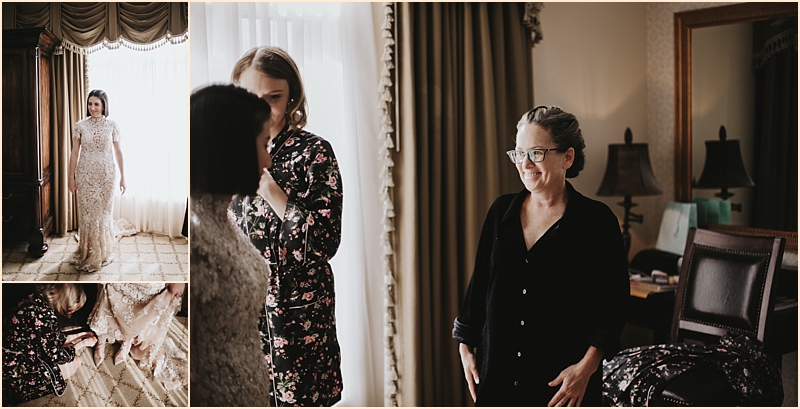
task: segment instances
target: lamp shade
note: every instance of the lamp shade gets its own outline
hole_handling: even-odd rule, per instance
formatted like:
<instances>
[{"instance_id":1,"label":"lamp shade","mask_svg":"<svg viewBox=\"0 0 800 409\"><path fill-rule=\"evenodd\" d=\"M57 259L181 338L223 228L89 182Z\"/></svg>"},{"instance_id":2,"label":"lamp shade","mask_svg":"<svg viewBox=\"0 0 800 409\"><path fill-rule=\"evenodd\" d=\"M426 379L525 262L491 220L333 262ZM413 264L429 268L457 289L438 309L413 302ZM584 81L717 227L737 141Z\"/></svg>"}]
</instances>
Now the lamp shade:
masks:
<instances>
[{"instance_id":1,"label":"lamp shade","mask_svg":"<svg viewBox=\"0 0 800 409\"><path fill-rule=\"evenodd\" d=\"M751 187L756 185L746 171L741 154L740 145L738 140L727 140L725 127L721 125L719 133L719 140L711 140L705 141L706 149L706 156L702 173L695 186L698 188L719 188L742 187Z\"/></svg>"},{"instance_id":2,"label":"lamp shade","mask_svg":"<svg viewBox=\"0 0 800 409\"><path fill-rule=\"evenodd\" d=\"M628 127L625 132L625 144L610 144L608 148L608 159L603 180L597 192L597 196L645 196L658 195L663 193L654 175L649 157L648 147L647 143L632 143L632 132Z\"/></svg>"}]
</instances>

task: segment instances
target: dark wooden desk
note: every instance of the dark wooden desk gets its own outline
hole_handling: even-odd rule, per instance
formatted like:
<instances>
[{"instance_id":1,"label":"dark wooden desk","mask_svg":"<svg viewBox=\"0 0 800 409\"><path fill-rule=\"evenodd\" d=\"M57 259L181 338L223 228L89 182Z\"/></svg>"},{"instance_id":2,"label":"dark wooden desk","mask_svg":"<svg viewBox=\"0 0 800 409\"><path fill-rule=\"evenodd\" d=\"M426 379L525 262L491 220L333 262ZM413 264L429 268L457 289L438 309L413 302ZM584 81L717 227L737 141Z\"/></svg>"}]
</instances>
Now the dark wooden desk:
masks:
<instances>
[{"instance_id":1,"label":"dark wooden desk","mask_svg":"<svg viewBox=\"0 0 800 409\"><path fill-rule=\"evenodd\" d=\"M798 317L797 294L797 270L787 269L780 270L775 292L779 302L776 303L776 309L772 318L771 343L774 349L773 354L778 356L798 350ZM653 331L653 344L671 343L671 331L676 299L674 291L646 294L632 289L628 302L627 323ZM781 301L787 299L795 301L786 303Z\"/></svg>"},{"instance_id":2,"label":"dark wooden desk","mask_svg":"<svg viewBox=\"0 0 800 409\"><path fill-rule=\"evenodd\" d=\"M653 344L662 344L670 342L670 334L674 314L675 300L675 292L654 293L651 293L642 298L642 294L632 294L628 300L628 323L653 331Z\"/></svg>"}]
</instances>

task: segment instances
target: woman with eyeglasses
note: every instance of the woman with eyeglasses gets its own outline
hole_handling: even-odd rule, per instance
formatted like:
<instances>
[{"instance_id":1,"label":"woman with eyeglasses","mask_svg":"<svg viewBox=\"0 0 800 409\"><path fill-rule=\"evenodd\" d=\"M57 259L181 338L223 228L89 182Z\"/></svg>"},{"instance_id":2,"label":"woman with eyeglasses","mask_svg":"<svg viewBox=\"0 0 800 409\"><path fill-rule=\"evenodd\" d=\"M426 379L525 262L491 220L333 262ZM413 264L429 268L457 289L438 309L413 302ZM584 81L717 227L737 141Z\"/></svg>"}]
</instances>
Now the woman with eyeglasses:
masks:
<instances>
[{"instance_id":1,"label":"woman with eyeglasses","mask_svg":"<svg viewBox=\"0 0 800 409\"><path fill-rule=\"evenodd\" d=\"M577 177L585 163L584 142L577 118L557 107L539 106L526 113L517 124L516 147L508 153L525 187L520 193L500 196L488 212L479 241L473 274L453 330L453 337L460 343L459 350L470 393L478 406L601 406L602 359L613 357L619 347L619 337L624 325L624 306L629 293L626 255L617 217L606 205L583 196L565 179Z\"/></svg>"}]
</instances>

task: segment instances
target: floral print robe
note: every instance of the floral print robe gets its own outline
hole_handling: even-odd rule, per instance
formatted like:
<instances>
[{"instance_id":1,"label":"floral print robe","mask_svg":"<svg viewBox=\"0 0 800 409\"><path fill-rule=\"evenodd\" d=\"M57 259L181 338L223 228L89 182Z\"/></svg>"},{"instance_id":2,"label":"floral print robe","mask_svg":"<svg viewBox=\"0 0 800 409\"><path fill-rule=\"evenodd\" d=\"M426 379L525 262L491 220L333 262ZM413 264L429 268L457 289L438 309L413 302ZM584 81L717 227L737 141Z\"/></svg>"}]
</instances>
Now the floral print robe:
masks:
<instances>
[{"instance_id":1,"label":"floral print robe","mask_svg":"<svg viewBox=\"0 0 800 409\"><path fill-rule=\"evenodd\" d=\"M668 383L695 367L717 368L725 374L730 385L739 396L739 406L780 406L784 397L780 370L774 360L763 352L762 344L756 339L742 334L729 333L721 337L718 344L702 345L682 343L642 346L630 348L622 351L603 365L603 388L604 406L650 406L663 404L661 394Z\"/></svg>"},{"instance_id":2,"label":"floral print robe","mask_svg":"<svg viewBox=\"0 0 800 409\"><path fill-rule=\"evenodd\" d=\"M75 356L75 347L63 347L67 337L59 331L56 313L42 294L34 293L22 301L12 314L5 319L3 325L3 406L12 406L54 393L60 396L65 392L67 384L58 365L71 362Z\"/></svg>"},{"instance_id":3,"label":"floral print robe","mask_svg":"<svg viewBox=\"0 0 800 409\"><path fill-rule=\"evenodd\" d=\"M263 197L235 196L230 208L237 224L271 265L265 307L259 321L263 350L270 369L272 404L278 406L329 406L339 401L342 388L340 368L340 350L336 333L335 316L334 278L329 261L335 254L340 243L343 194L338 165L330 144L322 138L307 131L286 129L270 141L268 149L272 157L271 175L289 197L283 222Z\"/></svg>"}]
</instances>

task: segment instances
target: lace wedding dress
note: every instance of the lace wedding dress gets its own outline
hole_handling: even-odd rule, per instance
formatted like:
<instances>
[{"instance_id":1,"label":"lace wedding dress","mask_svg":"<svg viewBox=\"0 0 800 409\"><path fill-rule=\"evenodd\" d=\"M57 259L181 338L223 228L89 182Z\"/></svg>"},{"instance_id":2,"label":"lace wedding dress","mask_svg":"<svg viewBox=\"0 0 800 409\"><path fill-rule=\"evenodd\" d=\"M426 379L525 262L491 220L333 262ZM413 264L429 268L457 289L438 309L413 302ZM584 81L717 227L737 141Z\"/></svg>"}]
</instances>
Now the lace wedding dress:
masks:
<instances>
[{"instance_id":1,"label":"lace wedding dress","mask_svg":"<svg viewBox=\"0 0 800 409\"><path fill-rule=\"evenodd\" d=\"M231 196L204 194L191 196L190 265L192 280L190 303L190 332L192 353L191 372L191 406L270 406L269 393L269 376L267 363L261 349L258 318L266 299L269 271L266 261L240 230L229 219L227 209L231 201Z\"/></svg>"},{"instance_id":2,"label":"lace wedding dress","mask_svg":"<svg viewBox=\"0 0 800 409\"><path fill-rule=\"evenodd\" d=\"M188 363L186 356L167 335L174 316L181 306L181 297L176 297L166 291L164 283L110 283L101 285L96 304L88 320L89 325L98 337L98 341L105 339L105 343L132 341L130 356L137 360L140 368L146 370L152 370L155 378L161 382L167 390L174 390L188 383L187 367Z\"/></svg>"},{"instance_id":3,"label":"lace wedding dress","mask_svg":"<svg viewBox=\"0 0 800 409\"><path fill-rule=\"evenodd\" d=\"M116 170L112 143L120 140L120 131L116 122L103 117L98 119L86 118L76 123L73 138L80 139L80 153L76 170L77 196L79 216L79 248L72 262L78 270L93 272L113 261L113 251L115 242L112 213L115 176Z\"/></svg>"}]
</instances>

